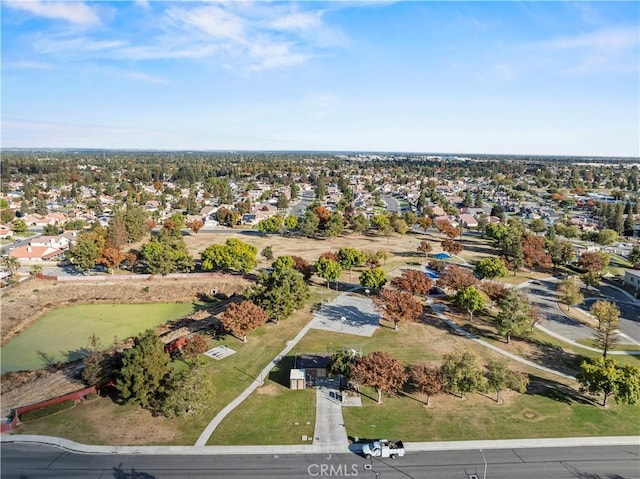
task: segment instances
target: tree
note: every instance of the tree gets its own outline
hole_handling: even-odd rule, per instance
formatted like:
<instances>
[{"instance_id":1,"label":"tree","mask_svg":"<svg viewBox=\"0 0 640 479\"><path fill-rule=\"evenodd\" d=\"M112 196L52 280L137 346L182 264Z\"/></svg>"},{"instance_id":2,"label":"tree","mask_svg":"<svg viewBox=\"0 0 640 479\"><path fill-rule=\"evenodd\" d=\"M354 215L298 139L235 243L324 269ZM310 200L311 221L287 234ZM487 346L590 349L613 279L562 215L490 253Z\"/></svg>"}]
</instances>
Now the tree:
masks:
<instances>
[{"instance_id":1,"label":"tree","mask_svg":"<svg viewBox=\"0 0 640 479\"><path fill-rule=\"evenodd\" d=\"M341 267L349 271L349 280L351 283L351 278L352 268L362 266L365 262L366 258L364 254L360 251L354 248L344 247L346 248L341 248L338 252L338 256Z\"/></svg>"},{"instance_id":2,"label":"tree","mask_svg":"<svg viewBox=\"0 0 640 479\"><path fill-rule=\"evenodd\" d=\"M382 231L385 227L390 226L390 221L388 217L388 216L381 214L377 214L373 216L372 216L370 220L370 223L372 227L380 231Z\"/></svg>"},{"instance_id":3,"label":"tree","mask_svg":"<svg viewBox=\"0 0 640 479\"><path fill-rule=\"evenodd\" d=\"M270 246L266 246L262 249L261 253L261 257L262 255L266 260L271 261L273 258L273 254L272 247Z\"/></svg>"},{"instance_id":4,"label":"tree","mask_svg":"<svg viewBox=\"0 0 640 479\"><path fill-rule=\"evenodd\" d=\"M321 257L315 264L315 268L316 274L327 281L327 288L329 288L329 283L332 281L337 281L337 280L342 272L341 264L336 261L325 257ZM337 283L336 288L337 290Z\"/></svg>"},{"instance_id":5,"label":"tree","mask_svg":"<svg viewBox=\"0 0 640 479\"><path fill-rule=\"evenodd\" d=\"M106 245L102 250L99 256L96 260L96 263L103 265L111 272L119 266L126 258L126 254L119 248L111 245Z\"/></svg>"},{"instance_id":6,"label":"tree","mask_svg":"<svg viewBox=\"0 0 640 479\"><path fill-rule=\"evenodd\" d=\"M408 321L413 321L419 317L422 313L422 305L414 299L411 293L388 289L383 289L378 297L374 297L374 303L377 309L382 312L385 319L394 322L394 329L398 331L398 324L401 320Z\"/></svg>"},{"instance_id":7,"label":"tree","mask_svg":"<svg viewBox=\"0 0 640 479\"><path fill-rule=\"evenodd\" d=\"M103 368L104 354L101 350L100 344L100 340L96 334L92 333L89 337L87 346L88 354L83 359L82 379L88 386L95 386L100 384L106 380Z\"/></svg>"},{"instance_id":8,"label":"tree","mask_svg":"<svg viewBox=\"0 0 640 479\"><path fill-rule=\"evenodd\" d=\"M543 219L539 218L537 218L532 220L529 224L529 229L535 233L541 233L546 232L547 228L546 224Z\"/></svg>"},{"instance_id":9,"label":"tree","mask_svg":"<svg viewBox=\"0 0 640 479\"><path fill-rule=\"evenodd\" d=\"M432 280L427 275L420 271L414 270L404 270L400 276L393 279L392 284L395 288L406 291L414 295L424 294L428 294L433 285Z\"/></svg>"},{"instance_id":10,"label":"tree","mask_svg":"<svg viewBox=\"0 0 640 479\"><path fill-rule=\"evenodd\" d=\"M601 275L598 273L594 271L589 271L581 275L581 280L585 283L586 287L587 291L589 287L594 287L598 285L601 279Z\"/></svg>"},{"instance_id":11,"label":"tree","mask_svg":"<svg viewBox=\"0 0 640 479\"><path fill-rule=\"evenodd\" d=\"M521 393L525 392L529 382L527 375L513 371L508 370L506 361L493 359L488 362L486 378L488 390L496 393L496 402L500 402L500 393L507 388Z\"/></svg>"},{"instance_id":12,"label":"tree","mask_svg":"<svg viewBox=\"0 0 640 479\"><path fill-rule=\"evenodd\" d=\"M427 396L426 405L429 406L430 401L430 397L439 393L442 391L442 384L440 378L440 372L439 368L430 366L423 361L412 366L409 371L408 380L411 387L416 391Z\"/></svg>"},{"instance_id":13,"label":"tree","mask_svg":"<svg viewBox=\"0 0 640 479\"><path fill-rule=\"evenodd\" d=\"M304 235L308 237L313 237L317 232L320 224L320 220L317 214L311 210L307 210L302 218L300 222L300 232Z\"/></svg>"},{"instance_id":14,"label":"tree","mask_svg":"<svg viewBox=\"0 0 640 479\"><path fill-rule=\"evenodd\" d=\"M640 266L640 245L635 245L632 250L628 258L629 260L633 265L636 268Z\"/></svg>"},{"instance_id":15,"label":"tree","mask_svg":"<svg viewBox=\"0 0 640 479\"><path fill-rule=\"evenodd\" d=\"M580 257L578 261L578 265L585 271L599 274L608 266L610 259L609 255L607 253L597 252L583 252Z\"/></svg>"},{"instance_id":16,"label":"tree","mask_svg":"<svg viewBox=\"0 0 640 479\"><path fill-rule=\"evenodd\" d=\"M556 269L558 265L564 265L572 261L575 255L573 245L568 240L559 240L557 238L547 242L547 249L550 255L554 270ZM555 228L548 230L551 231L555 231Z\"/></svg>"},{"instance_id":17,"label":"tree","mask_svg":"<svg viewBox=\"0 0 640 479\"><path fill-rule=\"evenodd\" d=\"M191 271L195 267L194 262L190 255L179 228L174 221L165 224L160 232L152 237L150 241L141 247L140 254L141 258L145 261L147 267L147 271L152 274L168 274L176 271L183 272Z\"/></svg>"},{"instance_id":18,"label":"tree","mask_svg":"<svg viewBox=\"0 0 640 479\"><path fill-rule=\"evenodd\" d=\"M636 366L626 365L619 368L619 375L616 387L616 402L631 405L637 405L640 401L640 368Z\"/></svg>"},{"instance_id":19,"label":"tree","mask_svg":"<svg viewBox=\"0 0 640 479\"><path fill-rule=\"evenodd\" d=\"M229 208L223 207L219 207L216 213L216 218L221 225L229 227L233 227L237 224L241 217L239 212L230 210Z\"/></svg>"},{"instance_id":20,"label":"tree","mask_svg":"<svg viewBox=\"0 0 640 479\"><path fill-rule=\"evenodd\" d=\"M302 307L308 295L308 287L301 274L293 269L289 268L275 269L270 273L262 270L258 275L257 281L253 288L245 293L245 296L266 311L269 317L276 323L281 319L287 318L294 310Z\"/></svg>"},{"instance_id":21,"label":"tree","mask_svg":"<svg viewBox=\"0 0 640 479\"><path fill-rule=\"evenodd\" d=\"M457 291L463 288L476 285L479 281L474 276L471 270L454 265L449 265L442 274L438 280L438 286L440 287Z\"/></svg>"},{"instance_id":22,"label":"tree","mask_svg":"<svg viewBox=\"0 0 640 479\"><path fill-rule=\"evenodd\" d=\"M351 351L343 351L338 353L333 354L327 367L327 373L333 376L338 375L344 377L348 381L351 377L351 369L357 360L358 357Z\"/></svg>"},{"instance_id":23,"label":"tree","mask_svg":"<svg viewBox=\"0 0 640 479\"><path fill-rule=\"evenodd\" d=\"M197 414L207 409L213 400L215 392L215 386L213 380L213 375L202 365L196 362L191 364L189 368L181 370L174 374L168 382L165 394L162 401L161 411L167 418L180 417L189 414Z\"/></svg>"},{"instance_id":24,"label":"tree","mask_svg":"<svg viewBox=\"0 0 640 479\"><path fill-rule=\"evenodd\" d=\"M481 310L484 306L485 301L483 296L479 290L474 286L468 286L457 291L457 292L454 298L454 303L461 308L466 309L469 314L471 323L473 320L473 313L476 311Z\"/></svg>"},{"instance_id":25,"label":"tree","mask_svg":"<svg viewBox=\"0 0 640 479\"><path fill-rule=\"evenodd\" d=\"M260 221L257 226L260 232L264 234L274 233L278 233L281 229L283 225L283 218L280 216L273 216Z\"/></svg>"},{"instance_id":26,"label":"tree","mask_svg":"<svg viewBox=\"0 0 640 479\"><path fill-rule=\"evenodd\" d=\"M194 359L201 354L205 353L209 349L209 345L208 341L205 336L198 334L194 334L186 338L185 342L181 349L182 357L186 360L190 361Z\"/></svg>"},{"instance_id":27,"label":"tree","mask_svg":"<svg viewBox=\"0 0 640 479\"><path fill-rule=\"evenodd\" d=\"M559 300L567 305L567 310L568 312L571 306L575 306L583 302L584 298L580 290L580 287L575 278L573 276L564 280L558 285L557 294Z\"/></svg>"},{"instance_id":28,"label":"tree","mask_svg":"<svg viewBox=\"0 0 640 479\"><path fill-rule=\"evenodd\" d=\"M294 262L293 268L300 273L303 277L305 281L309 281L313 274L313 268L310 263L303 258L299 256L294 255L292 258Z\"/></svg>"},{"instance_id":29,"label":"tree","mask_svg":"<svg viewBox=\"0 0 640 479\"><path fill-rule=\"evenodd\" d=\"M590 313L595 316L599 323L594 335L596 342L603 351L603 357L606 357L609 349L617 343L618 339L618 333L617 329L620 312L616 304L607 301L599 300L590 307Z\"/></svg>"},{"instance_id":30,"label":"tree","mask_svg":"<svg viewBox=\"0 0 640 479\"><path fill-rule=\"evenodd\" d=\"M81 233L78 237L77 243L72 249L72 257L77 268L81 270L87 270L95 267L97 259L105 244L104 236L98 231L94 230Z\"/></svg>"},{"instance_id":31,"label":"tree","mask_svg":"<svg viewBox=\"0 0 640 479\"><path fill-rule=\"evenodd\" d=\"M387 281L385 273L381 268L371 268L363 271L359 277L359 282L361 286L372 289L377 290L381 289Z\"/></svg>"},{"instance_id":32,"label":"tree","mask_svg":"<svg viewBox=\"0 0 640 479\"><path fill-rule=\"evenodd\" d=\"M223 269L234 270L243 273L247 273L257 266L257 247L234 238L226 239L225 245L214 244L208 247L202 252L202 268L205 270L225 270Z\"/></svg>"},{"instance_id":33,"label":"tree","mask_svg":"<svg viewBox=\"0 0 640 479\"><path fill-rule=\"evenodd\" d=\"M203 220L199 218L195 218L187 222L186 225L193 233L197 235L204 225L204 224Z\"/></svg>"},{"instance_id":34,"label":"tree","mask_svg":"<svg viewBox=\"0 0 640 479\"><path fill-rule=\"evenodd\" d=\"M358 384L370 386L376 389L378 397L377 403L382 404L382 393L393 394L401 388L407 379L404 366L396 359L388 353L381 351L376 351L359 358L351 368L352 379Z\"/></svg>"},{"instance_id":35,"label":"tree","mask_svg":"<svg viewBox=\"0 0 640 479\"><path fill-rule=\"evenodd\" d=\"M442 249L447 252L453 255L457 255L458 254L463 250L463 246L458 242L451 239L447 239L443 241L442 240L441 245Z\"/></svg>"},{"instance_id":36,"label":"tree","mask_svg":"<svg viewBox=\"0 0 640 479\"><path fill-rule=\"evenodd\" d=\"M494 302L498 302L502 300L507 294L510 288L505 285L504 283L496 281L483 281L480 285L480 289Z\"/></svg>"},{"instance_id":37,"label":"tree","mask_svg":"<svg viewBox=\"0 0 640 479\"><path fill-rule=\"evenodd\" d=\"M27 223L21 218L17 218L11 222L11 230L15 233L23 233L28 230L27 229Z\"/></svg>"},{"instance_id":38,"label":"tree","mask_svg":"<svg viewBox=\"0 0 640 479\"><path fill-rule=\"evenodd\" d=\"M506 336L508 345L510 343L512 335L518 337L527 335L531 333L531 327L530 304L525 293L512 287L503 300L499 303L500 310L495 319L496 328L499 334Z\"/></svg>"},{"instance_id":39,"label":"tree","mask_svg":"<svg viewBox=\"0 0 640 479\"><path fill-rule=\"evenodd\" d=\"M508 275L508 270L505 263L501 258L493 256L488 258L481 259L476 266L474 270L476 274L480 275L483 278L488 278L492 279L498 277L504 277Z\"/></svg>"},{"instance_id":40,"label":"tree","mask_svg":"<svg viewBox=\"0 0 640 479\"><path fill-rule=\"evenodd\" d=\"M4 256L0 258L0 266L4 267L9 273L12 278L14 274L20 269L21 265L20 261L16 257L10 256Z\"/></svg>"},{"instance_id":41,"label":"tree","mask_svg":"<svg viewBox=\"0 0 640 479\"><path fill-rule=\"evenodd\" d=\"M344 219L340 211L332 211L325 225L325 232L326 236L331 237L336 237L342 234L344 227Z\"/></svg>"},{"instance_id":42,"label":"tree","mask_svg":"<svg viewBox=\"0 0 640 479\"><path fill-rule=\"evenodd\" d=\"M221 321L226 330L230 331L239 339L246 343L247 339L247 333L257 328L267 322L269 318L266 312L260 307L255 304L251 301L246 300L240 303L232 303L223 315Z\"/></svg>"},{"instance_id":43,"label":"tree","mask_svg":"<svg viewBox=\"0 0 640 479\"><path fill-rule=\"evenodd\" d=\"M432 246L430 242L423 240L418 244L417 251L418 251L425 254L425 260L428 256L428 255L432 250Z\"/></svg>"},{"instance_id":44,"label":"tree","mask_svg":"<svg viewBox=\"0 0 640 479\"><path fill-rule=\"evenodd\" d=\"M427 216L423 216L417 220L417 224L425 231L429 229L430 228L432 224L432 220L431 218Z\"/></svg>"},{"instance_id":45,"label":"tree","mask_svg":"<svg viewBox=\"0 0 640 479\"><path fill-rule=\"evenodd\" d=\"M366 231L369 227L369 222L365 215L359 214L350 219L350 226L353 232L358 235Z\"/></svg>"},{"instance_id":46,"label":"tree","mask_svg":"<svg viewBox=\"0 0 640 479\"><path fill-rule=\"evenodd\" d=\"M619 380L620 380L620 370L615 360L611 358L598 357L582 362L580 370L576 376L577 381L580 383L580 391L595 395L603 394L603 399L602 406L606 407L608 397L616 393Z\"/></svg>"},{"instance_id":47,"label":"tree","mask_svg":"<svg viewBox=\"0 0 640 479\"><path fill-rule=\"evenodd\" d=\"M468 351L458 351L458 352L447 354L443 357L443 361L440 370L440 377L444 389L453 394L462 398L466 394L475 392L483 388L483 375L477 363L477 357L472 353Z\"/></svg>"},{"instance_id":48,"label":"tree","mask_svg":"<svg viewBox=\"0 0 640 479\"><path fill-rule=\"evenodd\" d=\"M299 220L297 216L294 216L290 215L285 217L284 224L285 228L289 231L293 231L297 229L299 224Z\"/></svg>"},{"instance_id":49,"label":"tree","mask_svg":"<svg viewBox=\"0 0 640 479\"><path fill-rule=\"evenodd\" d=\"M289 200L285 194L281 194L278 198L277 203L277 208L280 209L285 209L289 208Z\"/></svg>"},{"instance_id":50,"label":"tree","mask_svg":"<svg viewBox=\"0 0 640 479\"><path fill-rule=\"evenodd\" d=\"M150 329L135 338L133 347L125 351L119 377L116 382L116 387L123 400L139 404L144 407L155 406L164 391L170 370L170 361L169 354L165 352L163 343L155 332Z\"/></svg>"},{"instance_id":51,"label":"tree","mask_svg":"<svg viewBox=\"0 0 640 479\"><path fill-rule=\"evenodd\" d=\"M537 236L526 235L522 237L522 248L523 262L528 268L543 267L547 267L552 263L551 256L544 250L544 239Z\"/></svg>"}]
</instances>

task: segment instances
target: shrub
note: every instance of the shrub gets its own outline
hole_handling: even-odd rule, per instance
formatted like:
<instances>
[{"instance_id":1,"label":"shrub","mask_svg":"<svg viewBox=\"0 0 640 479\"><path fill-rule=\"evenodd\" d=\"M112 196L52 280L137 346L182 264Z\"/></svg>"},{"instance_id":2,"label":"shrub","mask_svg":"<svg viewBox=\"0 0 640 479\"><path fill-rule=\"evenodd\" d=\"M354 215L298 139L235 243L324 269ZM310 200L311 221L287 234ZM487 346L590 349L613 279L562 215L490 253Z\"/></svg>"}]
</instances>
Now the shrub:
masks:
<instances>
[{"instance_id":1,"label":"shrub","mask_svg":"<svg viewBox=\"0 0 640 479\"><path fill-rule=\"evenodd\" d=\"M85 400L93 400L98 398L100 396L96 393L90 393L85 396Z\"/></svg>"},{"instance_id":2,"label":"shrub","mask_svg":"<svg viewBox=\"0 0 640 479\"><path fill-rule=\"evenodd\" d=\"M75 406L75 401L71 400L65 400L65 401L26 412L20 415L19 419L23 422L27 422L34 421L41 418L61 412L65 410L70 409Z\"/></svg>"}]
</instances>

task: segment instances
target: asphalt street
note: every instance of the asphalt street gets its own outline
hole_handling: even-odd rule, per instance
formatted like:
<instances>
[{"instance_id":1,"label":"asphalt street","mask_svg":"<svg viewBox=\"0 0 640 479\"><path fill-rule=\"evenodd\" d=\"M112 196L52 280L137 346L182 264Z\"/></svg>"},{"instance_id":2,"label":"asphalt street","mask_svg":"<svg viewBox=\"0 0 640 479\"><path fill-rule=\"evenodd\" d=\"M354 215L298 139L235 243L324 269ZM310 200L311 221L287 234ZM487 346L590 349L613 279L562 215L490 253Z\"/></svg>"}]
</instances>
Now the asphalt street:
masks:
<instances>
[{"instance_id":1,"label":"asphalt street","mask_svg":"<svg viewBox=\"0 0 640 479\"><path fill-rule=\"evenodd\" d=\"M531 282L521 285L529 291L532 303L539 306L543 319L540 324L564 337L573 340L593 338L593 329L589 328L581 323L565 315L558 307L556 291L559 280L555 278L548 278L539 281ZM614 300L619 307L621 312L619 323L619 330L640 344L640 305L629 302L629 298L616 289L602 284L595 290L591 290L597 297L587 297L581 307L586 312L595 300L600 299ZM626 342L621 339L621 343Z\"/></svg>"},{"instance_id":2,"label":"asphalt street","mask_svg":"<svg viewBox=\"0 0 640 479\"><path fill-rule=\"evenodd\" d=\"M367 460L356 454L258 455L233 456L221 455L131 455L109 454L74 454L51 446L19 444L2 444L0 465L3 479L83 478L145 479L178 478L298 478L310 477L408 479L463 479L472 477L498 479L640 479L639 446L601 446L585 447L487 450L483 452L479 450L408 453L405 457L394 460L389 459Z\"/></svg>"}]
</instances>

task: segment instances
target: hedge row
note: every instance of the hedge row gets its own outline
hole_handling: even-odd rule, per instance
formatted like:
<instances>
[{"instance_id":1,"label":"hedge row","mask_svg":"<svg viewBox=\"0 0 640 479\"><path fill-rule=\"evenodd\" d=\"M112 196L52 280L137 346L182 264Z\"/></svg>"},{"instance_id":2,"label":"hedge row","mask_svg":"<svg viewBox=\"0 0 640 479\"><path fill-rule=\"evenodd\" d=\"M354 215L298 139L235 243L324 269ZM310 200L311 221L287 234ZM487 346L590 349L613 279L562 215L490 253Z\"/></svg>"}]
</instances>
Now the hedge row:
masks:
<instances>
[{"instance_id":1,"label":"hedge row","mask_svg":"<svg viewBox=\"0 0 640 479\"><path fill-rule=\"evenodd\" d=\"M65 401L48 406L26 412L20 415L19 419L23 422L27 422L36 420L74 407L76 401L70 400Z\"/></svg>"}]
</instances>

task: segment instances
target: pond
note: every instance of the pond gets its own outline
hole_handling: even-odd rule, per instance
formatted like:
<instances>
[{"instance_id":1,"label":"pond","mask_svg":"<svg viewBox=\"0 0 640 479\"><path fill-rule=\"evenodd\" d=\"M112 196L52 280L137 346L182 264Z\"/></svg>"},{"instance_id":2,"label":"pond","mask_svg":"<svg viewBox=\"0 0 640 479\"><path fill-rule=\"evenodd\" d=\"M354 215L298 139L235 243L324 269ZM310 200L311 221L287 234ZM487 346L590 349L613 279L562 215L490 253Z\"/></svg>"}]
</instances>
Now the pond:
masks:
<instances>
[{"instance_id":1,"label":"pond","mask_svg":"<svg viewBox=\"0 0 640 479\"><path fill-rule=\"evenodd\" d=\"M199 305L191 303L154 303L152 304L95 304L79 305L59 308L48 313L6 344L0 349L2 374L10 371L31 370L47 366L61 361L66 362L82 358L87 354L88 338L94 332L100 340L101 347L105 348L112 344L115 337L119 341L138 334L150 328L154 328L167 322L184 316L196 310Z\"/></svg>"}]
</instances>

